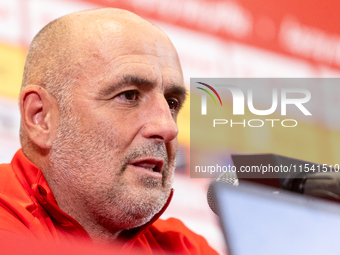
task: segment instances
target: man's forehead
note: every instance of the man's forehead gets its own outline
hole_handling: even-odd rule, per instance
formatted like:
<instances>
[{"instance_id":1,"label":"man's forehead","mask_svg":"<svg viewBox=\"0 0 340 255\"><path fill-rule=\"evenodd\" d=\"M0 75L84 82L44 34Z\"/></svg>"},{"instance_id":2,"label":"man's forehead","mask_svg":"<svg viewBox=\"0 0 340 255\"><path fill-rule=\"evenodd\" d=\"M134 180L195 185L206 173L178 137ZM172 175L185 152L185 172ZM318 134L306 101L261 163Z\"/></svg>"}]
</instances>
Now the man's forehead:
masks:
<instances>
[{"instance_id":1,"label":"man's forehead","mask_svg":"<svg viewBox=\"0 0 340 255\"><path fill-rule=\"evenodd\" d=\"M145 20L136 15L120 15L116 16L111 14L103 17L96 15L91 15L89 19L84 20L84 22L80 22L77 20L78 16L72 17L72 23L70 36L74 38L70 40L75 42L71 46L75 48L75 52L79 52L85 60L88 57L103 57L109 61L122 54L136 54L165 55L177 54L170 40L162 30ZM80 19L83 19L85 15L82 15Z\"/></svg>"},{"instance_id":2,"label":"man's forehead","mask_svg":"<svg viewBox=\"0 0 340 255\"><path fill-rule=\"evenodd\" d=\"M110 82L112 77L116 78L120 74L126 74L126 76L137 77L142 80L148 78L148 80L162 79L166 78L166 84L176 84L176 86L183 86L183 81L182 72L177 53L169 38L158 28L152 24L136 15L127 11L111 9L105 9L103 10L77 13L69 18L75 23L72 35L75 35L76 42L73 46L75 47L76 62L80 72L80 77L84 75L84 79L102 79ZM137 70L143 70L145 76L131 71L131 69L136 69L138 66ZM168 68L167 75L163 75L164 67ZM150 64L155 66L152 68L147 68ZM104 77L100 77L99 72ZM129 70L128 74L125 70Z\"/></svg>"}]
</instances>

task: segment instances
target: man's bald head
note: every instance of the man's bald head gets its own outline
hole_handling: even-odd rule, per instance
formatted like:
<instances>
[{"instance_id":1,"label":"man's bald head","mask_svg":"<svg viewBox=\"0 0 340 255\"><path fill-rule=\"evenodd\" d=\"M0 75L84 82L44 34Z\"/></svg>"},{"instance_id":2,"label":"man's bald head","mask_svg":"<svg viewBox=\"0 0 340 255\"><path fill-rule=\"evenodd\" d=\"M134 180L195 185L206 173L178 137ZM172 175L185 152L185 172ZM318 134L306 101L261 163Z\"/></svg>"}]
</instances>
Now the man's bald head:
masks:
<instances>
[{"instance_id":1,"label":"man's bald head","mask_svg":"<svg viewBox=\"0 0 340 255\"><path fill-rule=\"evenodd\" d=\"M26 60L22 84L22 89L29 84L34 84L43 87L56 98L59 103L69 95L68 90L71 84L76 84L81 70L89 59L90 56L86 56L93 37L104 36L99 33L105 33L105 26L111 26L107 31L111 33L115 32L117 37L121 36L122 30L126 30L125 34L133 37L137 30L140 32L152 29L155 32L162 33L158 28L140 17L128 11L119 9L107 8L95 10L79 12L64 16L51 22L42 29L34 38L30 46Z\"/></svg>"}]
</instances>

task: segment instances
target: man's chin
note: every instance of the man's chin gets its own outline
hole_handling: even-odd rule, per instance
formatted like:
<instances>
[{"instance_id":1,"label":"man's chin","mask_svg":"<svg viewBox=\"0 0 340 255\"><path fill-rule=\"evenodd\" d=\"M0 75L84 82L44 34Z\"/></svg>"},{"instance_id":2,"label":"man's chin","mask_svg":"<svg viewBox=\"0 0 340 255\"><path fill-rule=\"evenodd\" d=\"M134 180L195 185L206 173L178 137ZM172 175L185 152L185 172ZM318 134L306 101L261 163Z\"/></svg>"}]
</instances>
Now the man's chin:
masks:
<instances>
[{"instance_id":1,"label":"man's chin","mask_svg":"<svg viewBox=\"0 0 340 255\"><path fill-rule=\"evenodd\" d=\"M131 229L139 227L151 221L151 219L163 208L157 208L153 207L144 208L140 208L138 211L135 207L132 212L130 211L125 213L123 221L114 223L117 228L117 223L119 224L118 228L123 230L126 229Z\"/></svg>"},{"instance_id":2,"label":"man's chin","mask_svg":"<svg viewBox=\"0 0 340 255\"><path fill-rule=\"evenodd\" d=\"M141 200L145 200L141 203L137 203L134 207L126 208L125 215L129 220L124 223L127 223L126 229L136 228L145 224L148 222L163 208L167 201L171 190L165 192L165 191L156 190L152 189L152 190L148 189L148 190Z\"/></svg>"}]
</instances>

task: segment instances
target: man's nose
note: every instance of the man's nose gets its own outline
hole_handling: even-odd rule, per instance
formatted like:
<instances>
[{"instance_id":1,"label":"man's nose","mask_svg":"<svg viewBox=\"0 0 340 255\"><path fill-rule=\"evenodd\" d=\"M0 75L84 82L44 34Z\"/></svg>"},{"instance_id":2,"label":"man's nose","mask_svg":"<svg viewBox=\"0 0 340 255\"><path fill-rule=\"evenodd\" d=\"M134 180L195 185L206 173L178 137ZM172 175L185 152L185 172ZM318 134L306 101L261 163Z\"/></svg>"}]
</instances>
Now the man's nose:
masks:
<instances>
[{"instance_id":1,"label":"man's nose","mask_svg":"<svg viewBox=\"0 0 340 255\"><path fill-rule=\"evenodd\" d=\"M178 132L178 128L174 118L171 113L167 100L163 97L155 102L149 102L148 107L145 117L145 123L141 131L143 137L150 139L154 139L159 142L168 142L176 138Z\"/></svg>"}]
</instances>

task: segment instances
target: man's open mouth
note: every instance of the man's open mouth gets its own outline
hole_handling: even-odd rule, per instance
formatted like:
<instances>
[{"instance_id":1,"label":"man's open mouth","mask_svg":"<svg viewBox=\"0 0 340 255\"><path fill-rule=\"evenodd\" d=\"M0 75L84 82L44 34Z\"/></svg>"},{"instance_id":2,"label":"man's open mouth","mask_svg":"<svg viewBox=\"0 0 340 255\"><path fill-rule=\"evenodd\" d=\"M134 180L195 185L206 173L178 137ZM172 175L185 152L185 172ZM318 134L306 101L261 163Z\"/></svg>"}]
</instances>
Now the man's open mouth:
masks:
<instances>
[{"instance_id":1,"label":"man's open mouth","mask_svg":"<svg viewBox=\"0 0 340 255\"><path fill-rule=\"evenodd\" d=\"M148 159L139 159L132 162L131 164L135 166L144 168L145 169L150 171L155 172L161 173L163 165L163 160L152 159L150 158Z\"/></svg>"}]
</instances>

